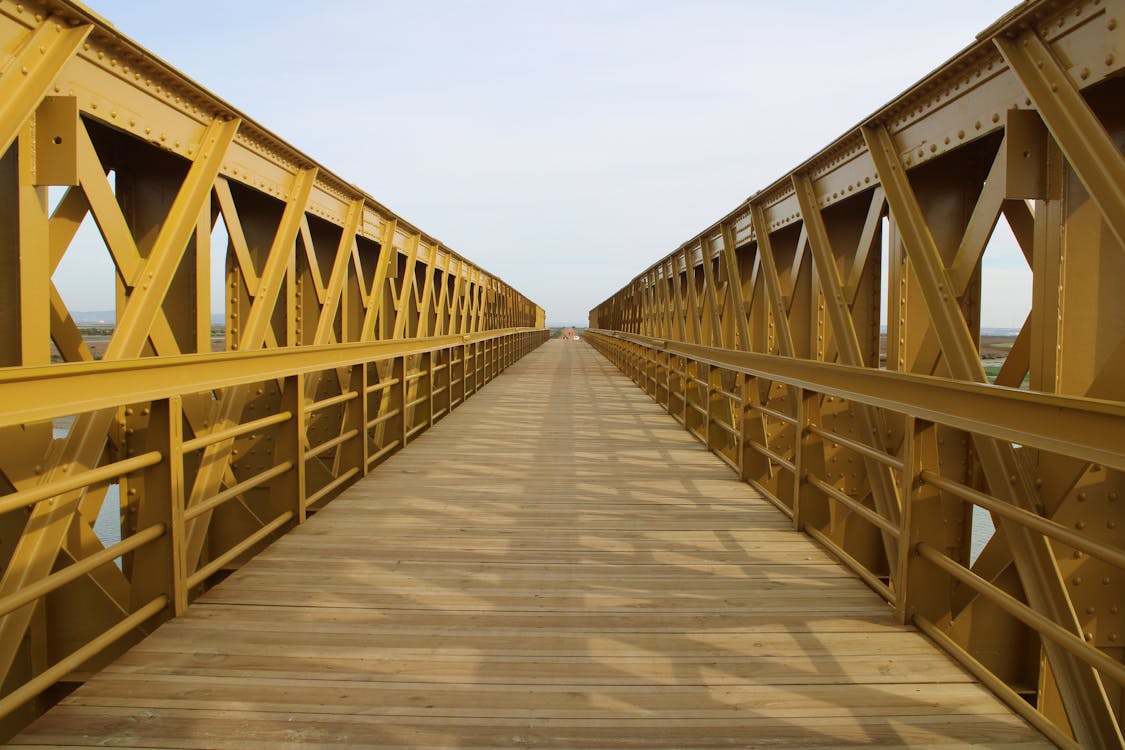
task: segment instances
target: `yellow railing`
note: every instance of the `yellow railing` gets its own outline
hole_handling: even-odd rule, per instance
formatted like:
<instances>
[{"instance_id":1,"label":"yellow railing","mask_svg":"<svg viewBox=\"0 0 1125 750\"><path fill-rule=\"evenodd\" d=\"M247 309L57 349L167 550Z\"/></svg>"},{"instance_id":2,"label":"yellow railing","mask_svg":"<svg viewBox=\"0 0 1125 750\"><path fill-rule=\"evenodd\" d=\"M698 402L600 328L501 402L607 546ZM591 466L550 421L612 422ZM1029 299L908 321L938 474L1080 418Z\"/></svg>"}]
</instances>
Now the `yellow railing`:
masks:
<instances>
[{"instance_id":1,"label":"yellow railing","mask_svg":"<svg viewBox=\"0 0 1125 750\"><path fill-rule=\"evenodd\" d=\"M991 570L986 563L970 565L967 545L949 546L948 525L966 517L966 503L990 512L998 528L996 545L1016 530L1050 539L1056 555L1078 559L1089 555L1107 566L1107 575L1125 575L1125 548L1099 539L1080 523L1072 527L983 490L943 476L937 443L956 433L974 442L1011 441L1037 462L1060 460L1088 462L1108 470L1125 470L1120 428L1125 422L1125 404L1013 390L885 371L878 371L672 342L619 332L588 330L585 337L745 480L793 520L793 525L819 542L890 604L901 621L917 625L1007 703L1061 747L1080 747L1068 733L1026 701L1024 686L987 663L996 656L995 643L982 644L956 623L976 609L1010 616L1009 622L993 621L990 626L1007 637L1021 625L1098 673L1112 695L1125 686L1125 670L1118 647L1099 647L1026 602L1019 581ZM866 484L858 491L825 468L825 443L848 452L834 455L854 466L866 458L890 470L899 502L897 518L889 518L874 507ZM893 450L881 450L858 440L851 429L829 428L820 418L822 404L834 399L848 412L865 406L875 409ZM893 542L886 557L874 557L837 511L841 509ZM759 395L762 391L773 393L768 407Z\"/></svg>"},{"instance_id":2,"label":"yellow railing","mask_svg":"<svg viewBox=\"0 0 1125 750\"><path fill-rule=\"evenodd\" d=\"M82 547L86 556L59 559L52 572L0 598L0 618L26 609L89 622L70 638L50 644L47 660L29 674L10 676L0 703L0 718L14 713L13 726L36 712L35 699L61 681L70 683L107 662L162 621L179 614L214 581L316 511L347 487L453 410L509 366L548 338L545 329L505 329L482 333L363 344L149 359L0 371L0 402L14 406L0 414L0 427L28 427L102 410L143 415L147 423L132 436L137 454L86 468L76 465L50 481L0 496L0 519L24 518L41 503L52 504L78 534L85 503L102 503L109 486L118 489L124 538L104 546L89 538ZM206 424L184 412L193 395L211 392L219 403L224 393L237 388L280 391L264 412L248 410L243 422ZM68 610L74 587L107 575L116 582L116 620L102 628L103 614ZM201 453L209 448L232 453L232 473L217 492L203 496L192 491L200 480ZM317 392L307 388L311 380L321 381Z\"/></svg>"},{"instance_id":3,"label":"yellow railing","mask_svg":"<svg viewBox=\"0 0 1125 750\"><path fill-rule=\"evenodd\" d=\"M0 319L0 573L0 711L0 740L164 618L182 611L193 596L426 429L544 336L544 311L511 286L440 242L326 167L151 54L79 3L62 0L0 3L0 204L6 222L0 257L0 297L8 302ZM114 313L94 337L67 301L78 284ZM74 270L96 256L105 270L77 278Z\"/></svg>"}]
</instances>

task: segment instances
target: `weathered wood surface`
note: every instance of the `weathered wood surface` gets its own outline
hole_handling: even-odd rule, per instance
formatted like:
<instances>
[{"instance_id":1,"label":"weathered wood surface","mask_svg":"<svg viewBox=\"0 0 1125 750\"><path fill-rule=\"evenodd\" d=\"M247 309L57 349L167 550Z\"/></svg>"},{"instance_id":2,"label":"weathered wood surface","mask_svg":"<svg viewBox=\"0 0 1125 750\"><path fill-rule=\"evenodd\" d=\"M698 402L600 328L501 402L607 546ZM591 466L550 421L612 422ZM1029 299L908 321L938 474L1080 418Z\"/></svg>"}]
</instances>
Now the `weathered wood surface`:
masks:
<instances>
[{"instance_id":1,"label":"weathered wood surface","mask_svg":"<svg viewBox=\"0 0 1125 750\"><path fill-rule=\"evenodd\" d=\"M307 523L282 539L34 723L17 741L18 745L271 748L302 744L357 747L770 747L959 745L1048 746L1043 739L915 631L896 625L884 602L828 557L625 378L583 342L553 341L538 350Z\"/></svg>"}]
</instances>

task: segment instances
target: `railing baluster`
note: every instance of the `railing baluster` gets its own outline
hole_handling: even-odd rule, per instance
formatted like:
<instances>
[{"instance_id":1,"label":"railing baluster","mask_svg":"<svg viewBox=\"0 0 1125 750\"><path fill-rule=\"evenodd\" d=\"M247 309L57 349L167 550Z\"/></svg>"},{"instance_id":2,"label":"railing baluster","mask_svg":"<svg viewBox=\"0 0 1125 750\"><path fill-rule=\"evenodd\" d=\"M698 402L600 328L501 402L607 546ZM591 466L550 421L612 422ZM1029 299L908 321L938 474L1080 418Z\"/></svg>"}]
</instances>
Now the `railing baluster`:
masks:
<instances>
[{"instance_id":1,"label":"railing baluster","mask_svg":"<svg viewBox=\"0 0 1125 750\"><path fill-rule=\"evenodd\" d=\"M922 425L913 415L906 416L901 460L903 465L900 474L900 495L902 499L902 507L899 536L897 570L894 580L895 606L896 618L904 624L910 621L912 614L910 610L910 569L914 551L914 517L913 510L915 485L919 481L920 469L915 459L915 433Z\"/></svg>"}]
</instances>

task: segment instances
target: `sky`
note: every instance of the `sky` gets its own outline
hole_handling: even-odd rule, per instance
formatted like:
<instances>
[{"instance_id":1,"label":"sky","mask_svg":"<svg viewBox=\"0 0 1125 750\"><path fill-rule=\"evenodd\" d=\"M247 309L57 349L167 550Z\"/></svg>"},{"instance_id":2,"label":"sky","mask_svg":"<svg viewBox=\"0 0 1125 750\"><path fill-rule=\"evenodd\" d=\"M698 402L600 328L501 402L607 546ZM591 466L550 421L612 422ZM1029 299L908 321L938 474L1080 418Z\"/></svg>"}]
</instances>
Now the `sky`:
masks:
<instances>
[{"instance_id":1,"label":"sky","mask_svg":"<svg viewBox=\"0 0 1125 750\"><path fill-rule=\"evenodd\" d=\"M960 50L1014 4L1012 0L947 0L938 6L886 0L789 3L715 0L432 1L324 0L320 2L86 0L87 4L131 38L339 175L546 308L548 322L585 324L588 311L654 262L806 159ZM1030 305L1031 277L1013 242L1000 240L986 255L983 326L1019 326ZM71 309L111 309L74 262L55 278Z\"/></svg>"}]
</instances>

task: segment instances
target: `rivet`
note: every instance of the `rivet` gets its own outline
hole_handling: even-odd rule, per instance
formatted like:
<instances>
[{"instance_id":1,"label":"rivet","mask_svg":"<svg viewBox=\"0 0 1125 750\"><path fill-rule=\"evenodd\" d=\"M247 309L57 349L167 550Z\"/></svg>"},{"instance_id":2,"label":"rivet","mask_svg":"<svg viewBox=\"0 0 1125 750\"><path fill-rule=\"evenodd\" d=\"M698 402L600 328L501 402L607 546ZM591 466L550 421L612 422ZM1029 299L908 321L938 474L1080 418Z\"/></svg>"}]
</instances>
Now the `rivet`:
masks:
<instances>
[{"instance_id":1,"label":"rivet","mask_svg":"<svg viewBox=\"0 0 1125 750\"><path fill-rule=\"evenodd\" d=\"M1080 72L1080 79L1084 80L1088 79L1090 75L1090 71L1088 67L1083 67Z\"/></svg>"},{"instance_id":2,"label":"rivet","mask_svg":"<svg viewBox=\"0 0 1125 750\"><path fill-rule=\"evenodd\" d=\"M1117 22L1115 18L1111 18L1107 23L1107 28L1112 31L1117 28Z\"/></svg>"},{"instance_id":3,"label":"rivet","mask_svg":"<svg viewBox=\"0 0 1125 750\"><path fill-rule=\"evenodd\" d=\"M1096 610L1096 608L1092 605L1087 607L1086 612L1088 614L1095 614Z\"/></svg>"},{"instance_id":4,"label":"rivet","mask_svg":"<svg viewBox=\"0 0 1125 750\"><path fill-rule=\"evenodd\" d=\"M1077 497L1078 501L1082 501L1086 500L1087 496L1086 491L1082 491L1078 493Z\"/></svg>"},{"instance_id":5,"label":"rivet","mask_svg":"<svg viewBox=\"0 0 1125 750\"><path fill-rule=\"evenodd\" d=\"M1076 528L1080 530L1085 528L1087 523L1083 520L1078 520L1075 525Z\"/></svg>"},{"instance_id":6,"label":"rivet","mask_svg":"<svg viewBox=\"0 0 1125 750\"><path fill-rule=\"evenodd\" d=\"M1082 577L1080 576L1075 576L1072 580L1073 585L1081 585L1083 581Z\"/></svg>"},{"instance_id":7,"label":"rivet","mask_svg":"<svg viewBox=\"0 0 1125 750\"><path fill-rule=\"evenodd\" d=\"M998 123L1000 119L1000 117L998 113L994 113L991 118L993 123Z\"/></svg>"},{"instance_id":8,"label":"rivet","mask_svg":"<svg viewBox=\"0 0 1125 750\"><path fill-rule=\"evenodd\" d=\"M1108 66L1113 64L1115 60L1114 54L1107 54L1105 58L1105 64Z\"/></svg>"}]
</instances>

